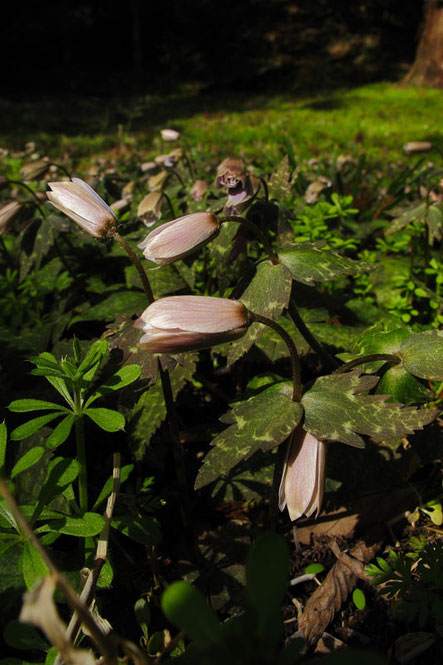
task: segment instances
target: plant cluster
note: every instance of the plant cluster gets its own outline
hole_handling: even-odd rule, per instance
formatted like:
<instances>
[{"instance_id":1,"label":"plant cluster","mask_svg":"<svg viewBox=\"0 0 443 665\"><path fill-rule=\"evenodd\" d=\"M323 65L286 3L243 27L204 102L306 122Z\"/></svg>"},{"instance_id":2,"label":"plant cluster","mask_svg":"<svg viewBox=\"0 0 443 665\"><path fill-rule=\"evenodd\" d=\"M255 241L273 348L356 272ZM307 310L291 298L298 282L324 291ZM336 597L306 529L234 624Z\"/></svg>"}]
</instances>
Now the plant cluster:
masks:
<instances>
[{"instance_id":1,"label":"plant cluster","mask_svg":"<svg viewBox=\"0 0 443 665\"><path fill-rule=\"evenodd\" d=\"M107 588L116 572L107 553L108 539L124 537L151 550L152 575L158 586L158 542L174 537L159 520L164 502L176 513L183 546L199 568L202 554L196 544L196 505L188 484L219 501L260 496L272 484L268 523L276 525L277 509L288 512L291 521L318 515L322 507L328 449L338 442L363 449L366 437L401 456L406 437L434 422L438 416L443 378L441 267L438 251L443 225L442 169L423 162L375 176L363 160L347 157L298 163L292 147L272 173L261 173L237 157L222 160L211 184L205 167L185 145L167 149L181 140L176 130L162 130L164 152L151 161L132 160L109 168L103 161L94 168L94 188L78 177L63 176L50 159L25 158L21 173L6 172L2 186L8 197L0 209L0 246L6 275L0 286L3 383L11 397L8 416L9 443L5 423L0 433L1 468L7 471L20 507L11 508L7 487L0 508L1 551L18 557L27 589L48 572L58 580L57 569L29 539L29 528L75 578L85 565L92 572L87 605L92 602L96 585ZM222 662L279 662L294 662L293 648L283 649L278 612L286 583L285 562L278 582L265 572L273 559L288 556L270 534L252 550L247 568L247 611L238 619L221 626L194 588L178 583L167 588L162 603L166 616L196 643L179 658L189 663ZM46 584L25 605L29 622L41 626L60 652L71 649L77 635L71 631L64 647L35 617L29 607L47 602L53 613L52 591ZM224 430L205 415L205 394L221 390L213 382L223 382ZM183 434L189 415L198 423L198 450L186 444ZM130 464L111 463L107 447L131 457ZM98 650L112 662L114 646L95 640ZM154 655L149 651L132 656L137 663ZM251 637L240 650L238 639L245 630ZM21 361L33 362L30 382ZM65 541L79 538L76 553ZM53 663L54 652L50 650L45 664ZM115 508L120 484L126 485ZM128 657L133 647L120 644ZM83 662L96 662L88 651ZM175 650L164 644L164 656Z\"/></svg>"}]
</instances>

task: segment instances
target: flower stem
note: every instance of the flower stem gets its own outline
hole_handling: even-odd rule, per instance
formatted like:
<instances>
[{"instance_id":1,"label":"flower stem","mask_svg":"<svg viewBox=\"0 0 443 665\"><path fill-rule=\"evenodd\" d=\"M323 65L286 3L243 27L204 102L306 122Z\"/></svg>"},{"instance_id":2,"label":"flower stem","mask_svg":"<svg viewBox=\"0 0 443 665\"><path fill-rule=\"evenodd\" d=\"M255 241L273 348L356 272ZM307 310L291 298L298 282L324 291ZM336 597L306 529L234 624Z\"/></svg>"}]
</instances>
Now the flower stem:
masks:
<instances>
[{"instance_id":1,"label":"flower stem","mask_svg":"<svg viewBox=\"0 0 443 665\"><path fill-rule=\"evenodd\" d=\"M167 202L172 217L174 220L176 216L175 213L174 208L171 200L169 196L164 192L162 192L162 196Z\"/></svg>"},{"instance_id":2,"label":"flower stem","mask_svg":"<svg viewBox=\"0 0 443 665\"><path fill-rule=\"evenodd\" d=\"M140 261L135 253L131 247L123 237L118 233L116 229L113 229L110 234L123 248L126 252L137 271L141 280L143 288L146 294L148 300L148 304L152 304L154 300L152 289L145 271Z\"/></svg>"},{"instance_id":3,"label":"flower stem","mask_svg":"<svg viewBox=\"0 0 443 665\"><path fill-rule=\"evenodd\" d=\"M266 202L270 201L269 200L269 191L268 186L264 178L260 177L259 178L264 191L264 197Z\"/></svg>"},{"instance_id":4,"label":"flower stem","mask_svg":"<svg viewBox=\"0 0 443 665\"><path fill-rule=\"evenodd\" d=\"M305 324L296 306L293 298L291 298L289 303L288 310L291 317L295 325L305 340L318 354L326 367L333 369L338 368L338 363L334 357L329 354L317 340Z\"/></svg>"},{"instance_id":5,"label":"flower stem","mask_svg":"<svg viewBox=\"0 0 443 665\"><path fill-rule=\"evenodd\" d=\"M220 225L226 222L236 222L243 225L254 233L258 239L263 245L266 252L271 262L275 265L279 263L279 260L277 255L274 251L267 237L258 226L251 222L239 216L231 216L223 217L220 221Z\"/></svg>"},{"instance_id":6,"label":"flower stem","mask_svg":"<svg viewBox=\"0 0 443 665\"><path fill-rule=\"evenodd\" d=\"M10 184L21 186L29 192L35 200L37 205L35 206L40 210L38 211L42 212L39 204L40 204L40 200L34 191L28 185L21 181L17 181L8 179ZM43 216L45 216L43 213Z\"/></svg>"},{"instance_id":7,"label":"flower stem","mask_svg":"<svg viewBox=\"0 0 443 665\"><path fill-rule=\"evenodd\" d=\"M287 332L276 322L253 312L249 312L250 320L252 322L256 322L261 323L275 330L285 342L288 348L290 354L293 379L293 401L300 401L302 396L301 389L301 373L299 357L294 342Z\"/></svg>"},{"instance_id":8,"label":"flower stem","mask_svg":"<svg viewBox=\"0 0 443 665\"><path fill-rule=\"evenodd\" d=\"M378 361L385 361L391 364L398 364L401 362L401 358L399 356L392 354L374 353L376 354L372 354L358 357L348 362L336 369L334 373L343 373L357 366L371 362Z\"/></svg>"}]
</instances>

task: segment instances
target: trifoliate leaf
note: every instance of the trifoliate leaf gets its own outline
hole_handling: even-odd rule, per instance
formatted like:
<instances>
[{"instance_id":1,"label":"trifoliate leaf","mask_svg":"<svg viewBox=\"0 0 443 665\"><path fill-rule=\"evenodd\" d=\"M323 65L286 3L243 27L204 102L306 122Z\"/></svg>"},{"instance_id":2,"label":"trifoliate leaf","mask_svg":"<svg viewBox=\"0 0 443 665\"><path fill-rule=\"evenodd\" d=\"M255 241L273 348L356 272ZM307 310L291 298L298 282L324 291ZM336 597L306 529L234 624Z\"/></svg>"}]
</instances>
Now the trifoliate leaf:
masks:
<instances>
[{"instance_id":1,"label":"trifoliate leaf","mask_svg":"<svg viewBox=\"0 0 443 665\"><path fill-rule=\"evenodd\" d=\"M316 243L304 242L284 247L278 252L279 261L288 268L296 281L309 285L315 282L323 282L331 280L340 275L355 275L377 269L376 265L362 261L357 261L340 255L334 251L321 249L325 243L321 241Z\"/></svg>"},{"instance_id":2,"label":"trifoliate leaf","mask_svg":"<svg viewBox=\"0 0 443 665\"><path fill-rule=\"evenodd\" d=\"M290 273L286 267L280 264L274 265L268 262L263 262L258 266L257 271L250 283L240 298L241 302L252 312L271 319L277 319L288 304L291 291L292 281ZM266 330L266 326L260 323L253 323L243 337L231 345L228 352L227 361L228 365L232 364L248 351L252 345Z\"/></svg>"},{"instance_id":3,"label":"trifoliate leaf","mask_svg":"<svg viewBox=\"0 0 443 665\"><path fill-rule=\"evenodd\" d=\"M320 440L334 440L358 447L365 446L360 434L366 434L376 441L404 436L434 420L438 413L437 409L426 409L418 410L413 407L404 407L400 404L386 402L389 396L364 394L376 385L379 377L369 376L361 376L359 370L342 374L334 374L318 378L311 389L305 393L302 399L305 415L304 428Z\"/></svg>"},{"instance_id":4,"label":"trifoliate leaf","mask_svg":"<svg viewBox=\"0 0 443 665\"><path fill-rule=\"evenodd\" d=\"M241 461L248 459L257 450L267 451L283 442L297 425L302 417L303 411L299 402L294 402L284 394L276 392L260 394L240 403L236 403L231 410L222 418L223 422L234 423L212 440L213 448L206 456L195 483L195 489L200 488L224 474Z\"/></svg>"},{"instance_id":5,"label":"trifoliate leaf","mask_svg":"<svg viewBox=\"0 0 443 665\"><path fill-rule=\"evenodd\" d=\"M385 370L377 386L376 394L390 394L390 402L400 402L405 405L410 405L419 403L423 403L432 399L432 392L424 386L422 382L405 370L403 366L399 365L395 365Z\"/></svg>"},{"instance_id":6,"label":"trifoliate leaf","mask_svg":"<svg viewBox=\"0 0 443 665\"><path fill-rule=\"evenodd\" d=\"M421 378L438 381L443 381L443 330L431 330L411 335L403 341L400 347L400 354L402 358L404 368L409 372Z\"/></svg>"}]
</instances>

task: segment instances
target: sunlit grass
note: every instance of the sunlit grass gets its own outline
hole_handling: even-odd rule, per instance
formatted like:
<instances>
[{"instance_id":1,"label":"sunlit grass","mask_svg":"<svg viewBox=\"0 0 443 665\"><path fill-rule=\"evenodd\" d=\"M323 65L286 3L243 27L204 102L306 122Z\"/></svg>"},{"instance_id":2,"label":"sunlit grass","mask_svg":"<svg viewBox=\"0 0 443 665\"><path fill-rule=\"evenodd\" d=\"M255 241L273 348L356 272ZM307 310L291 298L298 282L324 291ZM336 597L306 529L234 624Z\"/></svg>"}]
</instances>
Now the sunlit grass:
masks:
<instances>
[{"instance_id":1,"label":"sunlit grass","mask_svg":"<svg viewBox=\"0 0 443 665\"><path fill-rule=\"evenodd\" d=\"M379 164L405 157L402 148L406 141L430 140L441 149L443 145L443 135L441 128L442 91L431 89L401 88L391 83L379 83L356 88L339 90L307 97L291 95L268 96L263 94L255 96L225 93L218 95L179 95L163 98L148 96L131 100L77 100L62 107L40 102L35 106L30 102L21 107L24 124L18 124L13 104L2 102L1 115L12 114L16 123L0 136L2 147L18 147L28 140L36 141L38 148L49 153L70 155L76 166L81 166L84 159L99 154L108 155L116 151L130 156L135 152L144 159L158 149L157 138L159 127L170 126L181 130L188 144L198 153L216 160L228 155L239 155L267 169L286 153L286 139L292 143L297 157L303 159L329 153L366 153L370 162ZM428 157L434 160L439 153L435 149Z\"/></svg>"}]
</instances>

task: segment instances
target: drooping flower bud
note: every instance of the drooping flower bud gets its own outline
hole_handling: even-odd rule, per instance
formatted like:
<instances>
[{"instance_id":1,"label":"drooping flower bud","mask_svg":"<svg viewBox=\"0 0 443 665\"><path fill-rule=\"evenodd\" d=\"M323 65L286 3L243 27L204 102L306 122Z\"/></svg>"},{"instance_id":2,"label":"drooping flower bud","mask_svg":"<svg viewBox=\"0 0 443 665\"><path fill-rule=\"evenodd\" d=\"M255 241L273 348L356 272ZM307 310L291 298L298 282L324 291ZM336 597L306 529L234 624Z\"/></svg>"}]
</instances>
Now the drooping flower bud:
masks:
<instances>
[{"instance_id":1,"label":"drooping flower bud","mask_svg":"<svg viewBox=\"0 0 443 665\"><path fill-rule=\"evenodd\" d=\"M322 503L323 497L326 450L326 444L313 436L299 425L293 432L289 443L288 452L282 475L279 491L279 507L282 512L286 506L291 520L296 520L304 514L309 518L315 511L318 515Z\"/></svg>"},{"instance_id":2,"label":"drooping flower bud","mask_svg":"<svg viewBox=\"0 0 443 665\"><path fill-rule=\"evenodd\" d=\"M7 232L10 224L16 216L21 212L22 206L16 201L11 201L0 208L0 234Z\"/></svg>"},{"instance_id":3,"label":"drooping flower bud","mask_svg":"<svg viewBox=\"0 0 443 665\"><path fill-rule=\"evenodd\" d=\"M190 191L190 195L194 200L199 202L202 201L208 190L208 186L205 180L199 179L194 182Z\"/></svg>"},{"instance_id":4,"label":"drooping flower bud","mask_svg":"<svg viewBox=\"0 0 443 665\"><path fill-rule=\"evenodd\" d=\"M213 238L219 232L219 223L217 217L210 213L201 212L189 214L166 223L150 232L143 242L137 246L142 250L145 258L160 265L166 265L184 257L195 251Z\"/></svg>"},{"instance_id":5,"label":"drooping flower bud","mask_svg":"<svg viewBox=\"0 0 443 665\"><path fill-rule=\"evenodd\" d=\"M165 170L163 170L158 173L152 176L148 179L148 186L151 191L162 191L164 185L169 177L170 173Z\"/></svg>"},{"instance_id":6,"label":"drooping flower bud","mask_svg":"<svg viewBox=\"0 0 443 665\"><path fill-rule=\"evenodd\" d=\"M49 160L38 160L24 165L20 170L20 176L23 180L28 181L36 180L46 173L50 166Z\"/></svg>"},{"instance_id":7,"label":"drooping flower bud","mask_svg":"<svg viewBox=\"0 0 443 665\"><path fill-rule=\"evenodd\" d=\"M166 128L161 130L161 136L164 141L175 141L179 139L180 133L174 129L170 129Z\"/></svg>"},{"instance_id":8,"label":"drooping flower bud","mask_svg":"<svg viewBox=\"0 0 443 665\"><path fill-rule=\"evenodd\" d=\"M95 237L106 238L116 226L117 219L113 211L90 186L79 178L73 178L72 181L54 182L48 183L52 191L47 192L47 196L51 203L58 209L72 219L91 235Z\"/></svg>"},{"instance_id":9,"label":"drooping flower bud","mask_svg":"<svg viewBox=\"0 0 443 665\"><path fill-rule=\"evenodd\" d=\"M140 338L139 346L153 353L177 353L205 348L237 339L245 333L249 325L247 308L238 301L221 298L202 296L173 296L160 299L151 304L134 324L136 328L141 328L145 334Z\"/></svg>"},{"instance_id":10,"label":"drooping flower bud","mask_svg":"<svg viewBox=\"0 0 443 665\"><path fill-rule=\"evenodd\" d=\"M155 222L159 220L161 216L161 211L163 200L163 196L161 192L154 191L146 195L140 202L137 209L137 216L149 229Z\"/></svg>"}]
</instances>

